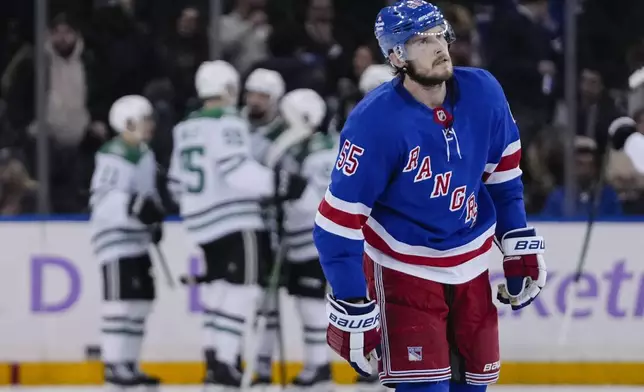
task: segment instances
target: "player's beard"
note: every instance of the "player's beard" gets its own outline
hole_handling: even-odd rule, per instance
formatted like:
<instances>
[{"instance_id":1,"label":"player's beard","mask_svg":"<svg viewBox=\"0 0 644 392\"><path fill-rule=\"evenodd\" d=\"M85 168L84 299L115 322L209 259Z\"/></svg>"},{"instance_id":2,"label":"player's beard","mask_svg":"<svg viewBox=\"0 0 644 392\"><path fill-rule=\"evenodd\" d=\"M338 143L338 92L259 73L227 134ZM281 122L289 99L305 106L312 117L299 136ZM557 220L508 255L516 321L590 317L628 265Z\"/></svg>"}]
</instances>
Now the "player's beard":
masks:
<instances>
[{"instance_id":1,"label":"player's beard","mask_svg":"<svg viewBox=\"0 0 644 392\"><path fill-rule=\"evenodd\" d=\"M412 61L408 61L406 67L406 74L410 79L419 84L426 87L432 87L440 85L450 79L453 75L452 71L448 72L443 75L439 76L433 75L424 75L418 72L418 69Z\"/></svg>"},{"instance_id":2,"label":"player's beard","mask_svg":"<svg viewBox=\"0 0 644 392\"><path fill-rule=\"evenodd\" d=\"M250 106L248 112L248 116L251 121L260 121L262 120L266 117L267 113L266 111L256 107Z\"/></svg>"}]
</instances>

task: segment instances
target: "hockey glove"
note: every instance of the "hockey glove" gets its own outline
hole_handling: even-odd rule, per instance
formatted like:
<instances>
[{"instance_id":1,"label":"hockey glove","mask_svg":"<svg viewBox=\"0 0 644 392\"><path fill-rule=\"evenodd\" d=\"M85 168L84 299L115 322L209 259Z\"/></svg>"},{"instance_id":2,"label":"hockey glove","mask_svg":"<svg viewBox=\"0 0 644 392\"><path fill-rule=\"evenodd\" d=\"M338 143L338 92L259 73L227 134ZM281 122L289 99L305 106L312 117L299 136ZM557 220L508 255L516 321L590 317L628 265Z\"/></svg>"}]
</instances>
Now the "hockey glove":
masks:
<instances>
[{"instance_id":1,"label":"hockey glove","mask_svg":"<svg viewBox=\"0 0 644 392\"><path fill-rule=\"evenodd\" d=\"M328 300L326 307L327 315L329 319L329 325L327 329L327 343L336 353L349 362L352 367L361 375L367 377L372 374L372 367L369 361L372 356L379 360L381 355L380 336L380 317L379 306L373 301L368 301L363 304L355 304L333 298L330 294L326 296Z\"/></svg>"},{"instance_id":2,"label":"hockey glove","mask_svg":"<svg viewBox=\"0 0 644 392\"><path fill-rule=\"evenodd\" d=\"M128 207L128 214L135 217L145 225L149 225L162 222L165 216L165 212L162 206L155 200L149 196L141 195L133 195L130 200Z\"/></svg>"},{"instance_id":3,"label":"hockey glove","mask_svg":"<svg viewBox=\"0 0 644 392\"><path fill-rule=\"evenodd\" d=\"M286 173L288 172L283 171L279 177L280 181L279 185L278 194L280 201L285 201L297 199L302 195L307 185L306 179L296 174Z\"/></svg>"},{"instance_id":4,"label":"hockey glove","mask_svg":"<svg viewBox=\"0 0 644 392\"><path fill-rule=\"evenodd\" d=\"M163 237L163 228L161 223L156 223L158 224L154 224L149 227L151 236L151 240L153 244L159 244L161 241Z\"/></svg>"},{"instance_id":5,"label":"hockey glove","mask_svg":"<svg viewBox=\"0 0 644 392\"><path fill-rule=\"evenodd\" d=\"M543 237L537 236L534 228L524 228L509 231L502 237L502 248L504 255L503 266L505 278L505 283L498 286L497 300L505 304L510 304L513 310L518 310L530 304L545 286L547 274L543 255L545 248Z\"/></svg>"}]
</instances>

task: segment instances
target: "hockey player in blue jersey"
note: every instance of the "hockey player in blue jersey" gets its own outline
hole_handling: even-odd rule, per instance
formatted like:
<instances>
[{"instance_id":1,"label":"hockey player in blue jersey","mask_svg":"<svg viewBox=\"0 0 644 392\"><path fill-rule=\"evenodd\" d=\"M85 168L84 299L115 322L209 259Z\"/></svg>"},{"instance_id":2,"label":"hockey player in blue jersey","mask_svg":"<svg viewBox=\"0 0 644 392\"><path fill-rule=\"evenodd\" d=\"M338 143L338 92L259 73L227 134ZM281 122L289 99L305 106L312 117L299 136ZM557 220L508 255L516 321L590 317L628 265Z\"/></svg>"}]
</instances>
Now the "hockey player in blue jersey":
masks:
<instances>
[{"instance_id":1,"label":"hockey player in blue jersey","mask_svg":"<svg viewBox=\"0 0 644 392\"><path fill-rule=\"evenodd\" d=\"M326 340L333 350L347 360L360 375L371 374L370 357L378 357L380 382L399 391L483 391L498 379L500 367L497 310L493 303L488 271L495 239L502 250L505 282L498 287L497 299L517 310L531 303L545 285L544 240L526 223L520 165L520 135L501 87L492 75L482 69L453 67L447 50L455 35L438 8L421 0L404 0L380 10L374 29L383 53L397 72L397 78L373 90L354 108L341 133L340 150L329 187L317 213L314 237L324 271L332 289L327 306L329 321Z\"/></svg>"}]
</instances>

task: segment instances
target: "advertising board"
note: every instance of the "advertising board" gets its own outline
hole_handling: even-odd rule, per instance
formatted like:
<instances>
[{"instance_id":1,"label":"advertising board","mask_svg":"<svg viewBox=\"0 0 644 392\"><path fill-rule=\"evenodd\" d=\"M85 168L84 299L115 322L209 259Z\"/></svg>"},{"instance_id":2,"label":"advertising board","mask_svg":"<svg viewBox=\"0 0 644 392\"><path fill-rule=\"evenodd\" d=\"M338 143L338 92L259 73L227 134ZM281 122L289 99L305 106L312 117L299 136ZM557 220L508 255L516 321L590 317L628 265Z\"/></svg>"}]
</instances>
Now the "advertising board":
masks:
<instances>
[{"instance_id":1,"label":"advertising board","mask_svg":"<svg viewBox=\"0 0 644 392\"><path fill-rule=\"evenodd\" d=\"M586 225L582 223L539 223L534 224L547 241L548 285L532 306L518 312L512 312L500 305L502 360L502 383L546 383L569 382L594 383L644 383L644 261L642 236L644 223L598 223L594 231L585 271L575 289L573 278ZM0 364L0 383L19 382L27 384L56 383L93 383L100 381L100 366L88 354L100 346L99 324L101 291L98 265L91 252L87 223L82 221L56 222L0 222L0 241L3 250L0 254ZM144 346L144 362L170 382L198 382L202 376L202 339L200 310L203 295L199 289L179 286L170 291L162 275L157 284L158 299L148 323L148 333ZM174 275L199 272L201 266L201 253L191 246L179 222L169 222L166 226L162 249ZM302 344L299 320L292 301L283 292L282 323L286 340L286 357L291 375L302 360ZM574 303L573 319L564 345L557 344L564 314L568 303ZM336 381L347 382L354 377L350 368L333 355ZM500 253L497 262L490 267L494 294L503 277Z\"/></svg>"}]
</instances>

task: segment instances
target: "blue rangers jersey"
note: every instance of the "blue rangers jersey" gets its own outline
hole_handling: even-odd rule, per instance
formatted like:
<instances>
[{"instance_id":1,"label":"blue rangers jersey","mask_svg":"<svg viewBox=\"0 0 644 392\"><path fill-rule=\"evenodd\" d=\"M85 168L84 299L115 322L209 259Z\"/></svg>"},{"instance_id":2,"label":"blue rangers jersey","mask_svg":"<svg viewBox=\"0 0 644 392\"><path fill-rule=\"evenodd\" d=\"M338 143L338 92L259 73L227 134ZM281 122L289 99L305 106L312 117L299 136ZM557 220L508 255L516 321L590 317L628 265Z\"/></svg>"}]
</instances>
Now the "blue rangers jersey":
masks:
<instances>
[{"instance_id":1,"label":"blue rangers jersey","mask_svg":"<svg viewBox=\"0 0 644 392\"><path fill-rule=\"evenodd\" d=\"M448 84L448 93L443 108L431 109L416 100L404 87L400 78L384 84L366 96L351 113L341 134L340 149L329 187L319 207L315 220L314 239L325 274L337 298L359 298L365 296L366 286L362 265L364 253L381 266L422 278L447 284L457 284L469 281L487 270L495 236L499 239L509 230L527 227L520 167L521 149L518 130L501 86L491 74L481 69L455 67L454 77Z\"/></svg>"}]
</instances>

